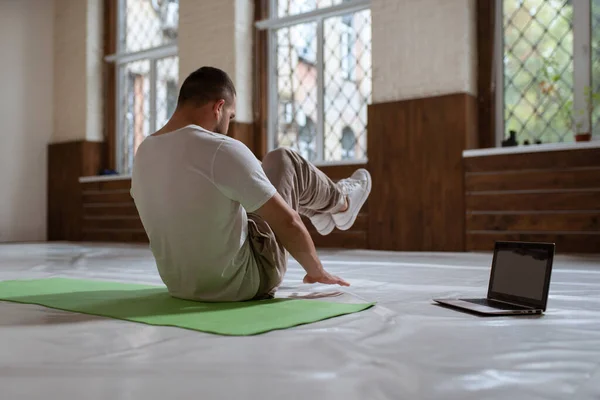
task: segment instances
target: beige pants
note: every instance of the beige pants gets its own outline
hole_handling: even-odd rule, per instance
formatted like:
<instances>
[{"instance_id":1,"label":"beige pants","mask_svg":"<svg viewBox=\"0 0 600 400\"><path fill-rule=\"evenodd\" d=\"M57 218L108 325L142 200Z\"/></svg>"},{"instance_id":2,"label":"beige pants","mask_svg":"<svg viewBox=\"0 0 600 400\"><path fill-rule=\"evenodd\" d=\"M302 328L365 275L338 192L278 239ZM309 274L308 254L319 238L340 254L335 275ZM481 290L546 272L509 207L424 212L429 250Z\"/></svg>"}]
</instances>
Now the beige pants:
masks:
<instances>
[{"instance_id":1,"label":"beige pants","mask_svg":"<svg viewBox=\"0 0 600 400\"><path fill-rule=\"evenodd\" d=\"M343 197L334 182L314 166L295 152L288 149L280 148L269 153L264 157L262 165L267 176L284 200L295 210L300 214L309 217L319 213L335 211L343 205ZM287 253L267 223L262 218L255 214L248 214L250 244L258 265L261 279L259 290L255 298L260 299L271 298L281 283L287 268Z\"/></svg>"}]
</instances>

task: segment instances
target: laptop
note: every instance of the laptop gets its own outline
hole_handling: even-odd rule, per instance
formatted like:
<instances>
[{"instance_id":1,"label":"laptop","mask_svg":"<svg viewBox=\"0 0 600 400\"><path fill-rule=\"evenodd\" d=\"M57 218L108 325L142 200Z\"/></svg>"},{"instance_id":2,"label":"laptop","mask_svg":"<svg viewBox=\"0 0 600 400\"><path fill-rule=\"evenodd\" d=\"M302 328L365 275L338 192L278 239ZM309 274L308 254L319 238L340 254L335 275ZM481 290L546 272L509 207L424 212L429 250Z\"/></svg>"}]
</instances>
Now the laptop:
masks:
<instances>
[{"instance_id":1,"label":"laptop","mask_svg":"<svg viewBox=\"0 0 600 400\"><path fill-rule=\"evenodd\" d=\"M553 261L555 250L555 243L501 242L496 242L494 251L488 290L487 298L459 299L433 299L440 305L484 315L521 315L542 314L546 309Z\"/></svg>"}]
</instances>

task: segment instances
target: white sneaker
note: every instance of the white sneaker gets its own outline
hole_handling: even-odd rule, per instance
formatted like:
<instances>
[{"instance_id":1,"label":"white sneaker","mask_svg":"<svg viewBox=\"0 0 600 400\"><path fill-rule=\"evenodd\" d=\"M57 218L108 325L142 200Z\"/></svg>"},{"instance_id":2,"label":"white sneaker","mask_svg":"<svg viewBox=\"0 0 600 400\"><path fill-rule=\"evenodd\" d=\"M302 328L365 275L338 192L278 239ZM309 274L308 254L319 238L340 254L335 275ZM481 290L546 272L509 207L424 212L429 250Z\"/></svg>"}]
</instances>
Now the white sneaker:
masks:
<instances>
[{"instance_id":1,"label":"white sneaker","mask_svg":"<svg viewBox=\"0 0 600 400\"><path fill-rule=\"evenodd\" d=\"M340 180L337 184L342 193L346 196L348 203L348 208L345 212L336 213L332 215L333 220L337 228L341 230L349 230L354 223L360 210L366 201L371 191L371 177L369 172L364 169L359 169L354 172L350 178Z\"/></svg>"},{"instance_id":2,"label":"white sneaker","mask_svg":"<svg viewBox=\"0 0 600 400\"><path fill-rule=\"evenodd\" d=\"M309 218L311 222L319 234L324 236L329 234L335 229L335 224L331 214L327 213L322 213L320 214L316 214Z\"/></svg>"}]
</instances>

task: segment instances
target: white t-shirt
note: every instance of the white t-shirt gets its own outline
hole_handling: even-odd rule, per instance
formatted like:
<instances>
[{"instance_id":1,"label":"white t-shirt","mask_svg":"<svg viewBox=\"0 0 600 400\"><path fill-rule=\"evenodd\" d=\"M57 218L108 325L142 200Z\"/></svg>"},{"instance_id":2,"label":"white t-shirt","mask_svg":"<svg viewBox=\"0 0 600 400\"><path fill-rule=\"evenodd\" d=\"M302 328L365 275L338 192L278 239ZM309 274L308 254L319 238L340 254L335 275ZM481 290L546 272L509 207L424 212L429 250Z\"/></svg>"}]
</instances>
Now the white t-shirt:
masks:
<instances>
[{"instance_id":1,"label":"white t-shirt","mask_svg":"<svg viewBox=\"0 0 600 400\"><path fill-rule=\"evenodd\" d=\"M157 263L159 274L173 296L181 298L203 301L239 301L253 298L258 291L259 277L257 265L250 248L248 240L247 212L254 212L275 195L276 190L264 173L260 163L248 148L240 142L223 135L210 132L198 126L190 125L173 132L146 138L137 150L133 169L131 193L150 241L150 246Z\"/></svg>"}]
</instances>

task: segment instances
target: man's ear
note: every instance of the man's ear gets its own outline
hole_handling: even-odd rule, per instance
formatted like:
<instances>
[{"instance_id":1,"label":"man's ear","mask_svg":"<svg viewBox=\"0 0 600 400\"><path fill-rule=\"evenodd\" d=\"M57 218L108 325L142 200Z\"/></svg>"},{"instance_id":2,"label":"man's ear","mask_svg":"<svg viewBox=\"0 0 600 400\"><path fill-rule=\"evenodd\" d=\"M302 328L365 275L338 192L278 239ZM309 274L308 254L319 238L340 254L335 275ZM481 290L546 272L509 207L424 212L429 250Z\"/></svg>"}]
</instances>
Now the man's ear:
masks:
<instances>
[{"instance_id":1,"label":"man's ear","mask_svg":"<svg viewBox=\"0 0 600 400\"><path fill-rule=\"evenodd\" d=\"M221 99L216 102L215 103L213 107L213 111L217 117L223 112L225 101L224 99Z\"/></svg>"}]
</instances>

